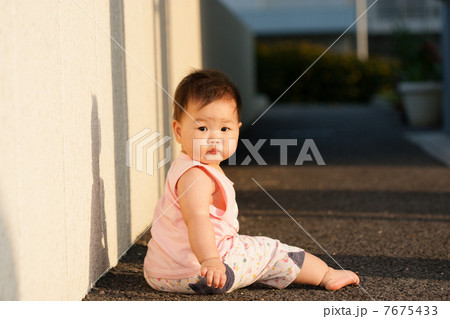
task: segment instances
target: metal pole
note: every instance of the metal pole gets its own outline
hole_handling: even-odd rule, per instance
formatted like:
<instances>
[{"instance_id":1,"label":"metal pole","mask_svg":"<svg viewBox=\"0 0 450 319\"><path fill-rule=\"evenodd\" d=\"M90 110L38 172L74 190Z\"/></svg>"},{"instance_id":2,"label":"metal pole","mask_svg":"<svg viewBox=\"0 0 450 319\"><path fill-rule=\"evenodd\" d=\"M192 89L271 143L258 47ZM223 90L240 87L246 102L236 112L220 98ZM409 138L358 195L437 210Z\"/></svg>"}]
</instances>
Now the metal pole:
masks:
<instances>
[{"instance_id":1,"label":"metal pole","mask_svg":"<svg viewBox=\"0 0 450 319\"><path fill-rule=\"evenodd\" d=\"M442 37L442 41L443 77L443 98L442 109L443 129L446 134L450 135L450 0L443 0L443 22Z\"/></svg>"},{"instance_id":2,"label":"metal pole","mask_svg":"<svg viewBox=\"0 0 450 319\"><path fill-rule=\"evenodd\" d=\"M356 22L356 37L357 53L357 57L361 60L368 60L368 37L367 16L367 12ZM356 12L356 18L363 14L363 13L367 8L367 0L355 0Z\"/></svg>"}]
</instances>

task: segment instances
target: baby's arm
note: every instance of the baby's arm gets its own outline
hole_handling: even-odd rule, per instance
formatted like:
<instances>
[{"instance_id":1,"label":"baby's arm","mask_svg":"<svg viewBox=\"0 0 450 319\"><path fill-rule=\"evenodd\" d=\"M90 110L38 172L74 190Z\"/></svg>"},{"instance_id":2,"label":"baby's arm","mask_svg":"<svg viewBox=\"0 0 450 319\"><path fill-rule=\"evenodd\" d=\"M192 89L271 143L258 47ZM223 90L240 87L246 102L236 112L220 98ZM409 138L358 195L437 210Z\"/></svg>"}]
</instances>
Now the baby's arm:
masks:
<instances>
[{"instance_id":1,"label":"baby's arm","mask_svg":"<svg viewBox=\"0 0 450 319\"><path fill-rule=\"evenodd\" d=\"M209 219L209 206L216 186L214 181L201 168L195 167L190 169L180 177L177 186L178 194L185 194L179 198L179 202L184 221L187 225L190 245L201 266L201 277L207 277L208 287L213 283L215 287L223 288L226 282L225 267L221 260L215 241L215 232L212 224Z\"/></svg>"}]
</instances>

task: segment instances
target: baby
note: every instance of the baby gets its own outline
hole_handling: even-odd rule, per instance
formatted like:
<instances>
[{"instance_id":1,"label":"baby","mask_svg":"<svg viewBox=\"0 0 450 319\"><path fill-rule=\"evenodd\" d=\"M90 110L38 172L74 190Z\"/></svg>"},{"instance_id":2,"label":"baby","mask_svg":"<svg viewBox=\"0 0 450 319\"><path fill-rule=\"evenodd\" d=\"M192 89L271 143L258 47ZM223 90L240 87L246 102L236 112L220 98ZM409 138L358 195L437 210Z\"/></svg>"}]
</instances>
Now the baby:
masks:
<instances>
[{"instance_id":1,"label":"baby","mask_svg":"<svg viewBox=\"0 0 450 319\"><path fill-rule=\"evenodd\" d=\"M164 193L156 206L148 249L144 264L144 277L154 290L195 294L228 293L256 282L282 289L293 283L321 286L329 290L336 290L350 284L359 284L359 277L351 271L337 270L327 266L325 262L301 249L267 237L239 235L238 211L233 184L226 176L219 165L236 151L240 127L241 99L238 90L221 72L212 70L193 71L184 78L176 88L172 128L177 142L181 144L182 150L169 169Z\"/></svg>"}]
</instances>

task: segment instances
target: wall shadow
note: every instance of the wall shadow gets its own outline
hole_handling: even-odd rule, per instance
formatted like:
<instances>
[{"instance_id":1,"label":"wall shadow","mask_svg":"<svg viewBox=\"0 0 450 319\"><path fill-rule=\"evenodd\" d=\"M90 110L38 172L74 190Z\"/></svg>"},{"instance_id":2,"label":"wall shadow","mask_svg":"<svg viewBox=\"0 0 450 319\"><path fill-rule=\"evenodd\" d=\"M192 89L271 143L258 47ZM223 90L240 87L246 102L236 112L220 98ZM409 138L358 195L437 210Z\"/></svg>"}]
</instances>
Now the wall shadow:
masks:
<instances>
[{"instance_id":1,"label":"wall shadow","mask_svg":"<svg viewBox=\"0 0 450 319\"><path fill-rule=\"evenodd\" d=\"M115 187L116 198L117 242L117 255L119 256L131 245L130 204L130 176L128 168L126 165L126 155L125 148L128 137L128 114L127 93L126 70L126 56L122 49L111 39L110 43L111 49L111 65L113 113L114 144L115 174L116 186ZM110 27L111 37L115 39L124 49L125 47L124 10L123 0L110 0Z\"/></svg>"},{"instance_id":2,"label":"wall shadow","mask_svg":"<svg viewBox=\"0 0 450 319\"><path fill-rule=\"evenodd\" d=\"M96 96L91 96L92 101L91 118L91 137L92 171L93 181L91 189L91 209L90 232L89 261L89 283L91 287L98 278L109 266L108 242L106 218L104 204L105 197L104 188L104 182L100 175L100 165L99 160L101 149L101 124L98 115L98 104Z\"/></svg>"},{"instance_id":3,"label":"wall shadow","mask_svg":"<svg viewBox=\"0 0 450 319\"><path fill-rule=\"evenodd\" d=\"M16 264L14 259L14 255L13 248L9 239L9 231L6 226L3 220L3 215L6 213L2 207L0 201L0 233L2 237L0 244L0 300L7 300L11 301L18 300L18 281L16 271ZM4 285L8 282L8 286Z\"/></svg>"},{"instance_id":4,"label":"wall shadow","mask_svg":"<svg viewBox=\"0 0 450 319\"><path fill-rule=\"evenodd\" d=\"M166 1L153 1L153 12L159 16L159 19L153 19L154 32L153 37L153 49L156 54L160 49L160 61L156 57L154 60L154 68L156 72L155 76L160 82L159 84L168 92L174 92L174 88L170 87L171 81L170 77L171 71L171 67L170 63L171 59L170 42L170 14L168 14L166 7ZM159 86L155 84L155 93L156 101L161 101L162 105L162 108L156 107L156 119L162 118L161 122L157 121L157 131L162 133L163 135L172 136L171 121L172 100ZM158 198L162 193L166 176L170 166L169 163L162 167L163 172L157 174L158 179L158 185L163 185L163 186L158 188ZM158 158L158 162L163 158L159 156ZM157 30L159 30L159 35L157 34Z\"/></svg>"}]
</instances>

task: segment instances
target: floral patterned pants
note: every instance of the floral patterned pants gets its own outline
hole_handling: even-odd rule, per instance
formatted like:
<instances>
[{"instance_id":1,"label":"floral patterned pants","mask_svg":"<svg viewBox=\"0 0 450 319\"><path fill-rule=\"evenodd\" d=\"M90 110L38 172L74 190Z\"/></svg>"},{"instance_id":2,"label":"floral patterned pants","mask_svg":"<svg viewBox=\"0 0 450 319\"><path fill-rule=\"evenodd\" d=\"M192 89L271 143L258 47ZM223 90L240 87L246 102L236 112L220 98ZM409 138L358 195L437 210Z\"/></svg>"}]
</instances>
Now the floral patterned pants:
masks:
<instances>
[{"instance_id":1,"label":"floral patterned pants","mask_svg":"<svg viewBox=\"0 0 450 319\"><path fill-rule=\"evenodd\" d=\"M206 279L198 275L189 278L173 279L155 278L147 276L144 271L145 279L152 288L159 291L174 292L193 294L198 293L202 294L223 293L228 293L240 288L245 287L257 282L280 289L287 287L299 274L304 261L305 253L303 249L282 243L278 240L260 236L254 236L236 235L233 239L233 245L229 251L221 258L226 267L227 282L223 288L208 287L206 284Z\"/></svg>"}]
</instances>

